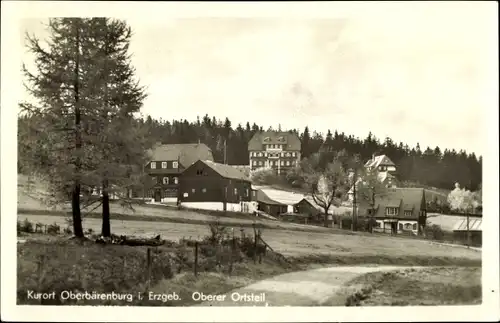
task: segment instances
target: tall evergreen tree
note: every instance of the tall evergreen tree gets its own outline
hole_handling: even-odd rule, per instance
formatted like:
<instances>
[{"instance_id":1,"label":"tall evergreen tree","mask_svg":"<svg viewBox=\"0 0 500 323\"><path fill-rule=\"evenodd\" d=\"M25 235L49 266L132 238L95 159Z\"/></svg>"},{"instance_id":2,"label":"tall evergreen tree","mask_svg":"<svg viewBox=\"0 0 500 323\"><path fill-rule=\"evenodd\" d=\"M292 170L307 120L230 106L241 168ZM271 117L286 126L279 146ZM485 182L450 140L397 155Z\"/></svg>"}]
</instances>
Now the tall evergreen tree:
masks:
<instances>
[{"instance_id":1,"label":"tall evergreen tree","mask_svg":"<svg viewBox=\"0 0 500 323\"><path fill-rule=\"evenodd\" d=\"M131 29L124 21L105 18L93 18L84 26L94 46L88 49L93 52L93 63L94 67L89 74L93 71L93 89L92 93L95 100L92 108L93 112L93 120L96 139L94 144L96 153L100 153L100 163L96 165L94 174L102 187L102 235L108 238L111 234L110 221L110 194L120 194L123 202L127 196L123 194L133 185L132 174L137 173L138 169L145 161L145 151L153 144L139 132L142 130L135 125L133 114L139 112L145 97L144 88L139 85L135 78L135 71L131 64L129 49L131 34Z\"/></svg>"},{"instance_id":2,"label":"tall evergreen tree","mask_svg":"<svg viewBox=\"0 0 500 323\"><path fill-rule=\"evenodd\" d=\"M25 102L21 104L22 111L33 118L37 118L38 124L33 124L32 135L27 143L33 147L33 156L30 171L42 176L49 182L54 194L54 200L61 202L71 201L73 230L76 237L83 237L83 231L81 215L80 197L86 178L86 172L90 170L84 158L88 149L86 143L90 139L85 137L84 130L87 125L85 118L90 109L90 101L86 94L89 88L94 85L88 83L85 72L92 66L92 57L86 49L88 45L88 35L82 32L82 25L88 22L88 19L72 18L50 19L47 28L50 34L46 48L42 47L39 40L34 36L27 35L27 49L35 55L36 72L32 73L23 65L23 71L27 81L27 88L36 101L34 104Z\"/></svg>"}]
</instances>

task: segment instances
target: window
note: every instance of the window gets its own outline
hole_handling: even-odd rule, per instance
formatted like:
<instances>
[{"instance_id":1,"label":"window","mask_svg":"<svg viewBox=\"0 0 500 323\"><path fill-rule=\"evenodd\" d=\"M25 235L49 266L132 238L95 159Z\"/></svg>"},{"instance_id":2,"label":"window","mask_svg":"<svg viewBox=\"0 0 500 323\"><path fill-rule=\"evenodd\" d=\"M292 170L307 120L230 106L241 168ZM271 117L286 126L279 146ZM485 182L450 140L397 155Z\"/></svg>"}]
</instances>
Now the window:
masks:
<instances>
[{"instance_id":1,"label":"window","mask_svg":"<svg viewBox=\"0 0 500 323\"><path fill-rule=\"evenodd\" d=\"M203 174L203 170L198 169L196 172L196 176L197 175L199 176Z\"/></svg>"},{"instance_id":2,"label":"window","mask_svg":"<svg viewBox=\"0 0 500 323\"><path fill-rule=\"evenodd\" d=\"M413 230L417 230L417 225L415 222L413 225Z\"/></svg>"},{"instance_id":3,"label":"window","mask_svg":"<svg viewBox=\"0 0 500 323\"><path fill-rule=\"evenodd\" d=\"M262 166L262 161L258 161L258 165L261 166Z\"/></svg>"},{"instance_id":4,"label":"window","mask_svg":"<svg viewBox=\"0 0 500 323\"><path fill-rule=\"evenodd\" d=\"M203 188L202 191L202 193L206 193L206 188Z\"/></svg>"},{"instance_id":5,"label":"window","mask_svg":"<svg viewBox=\"0 0 500 323\"><path fill-rule=\"evenodd\" d=\"M238 191L237 188L234 188L234 195L238 195Z\"/></svg>"},{"instance_id":6,"label":"window","mask_svg":"<svg viewBox=\"0 0 500 323\"><path fill-rule=\"evenodd\" d=\"M156 169L156 162L151 162L151 169Z\"/></svg>"},{"instance_id":7,"label":"window","mask_svg":"<svg viewBox=\"0 0 500 323\"><path fill-rule=\"evenodd\" d=\"M262 157L262 153L260 151L258 154L258 157Z\"/></svg>"},{"instance_id":8,"label":"window","mask_svg":"<svg viewBox=\"0 0 500 323\"><path fill-rule=\"evenodd\" d=\"M168 185L169 183L169 178L167 177L163 177L163 183L164 185Z\"/></svg>"},{"instance_id":9,"label":"window","mask_svg":"<svg viewBox=\"0 0 500 323\"><path fill-rule=\"evenodd\" d=\"M157 183L157 177L152 177L152 181L155 183Z\"/></svg>"},{"instance_id":10,"label":"window","mask_svg":"<svg viewBox=\"0 0 500 323\"><path fill-rule=\"evenodd\" d=\"M162 162L161 165L162 170L163 169L167 168L167 162Z\"/></svg>"},{"instance_id":11,"label":"window","mask_svg":"<svg viewBox=\"0 0 500 323\"><path fill-rule=\"evenodd\" d=\"M285 163L282 159L281 164L283 167L285 164Z\"/></svg>"},{"instance_id":12,"label":"window","mask_svg":"<svg viewBox=\"0 0 500 323\"><path fill-rule=\"evenodd\" d=\"M257 165L257 161L254 160L253 163L254 167L255 166Z\"/></svg>"},{"instance_id":13,"label":"window","mask_svg":"<svg viewBox=\"0 0 500 323\"><path fill-rule=\"evenodd\" d=\"M399 230L401 230L402 232L403 228L403 224L401 223L399 223Z\"/></svg>"},{"instance_id":14,"label":"window","mask_svg":"<svg viewBox=\"0 0 500 323\"><path fill-rule=\"evenodd\" d=\"M248 198L249 194L249 190L247 187L246 191L246 195Z\"/></svg>"},{"instance_id":15,"label":"window","mask_svg":"<svg viewBox=\"0 0 500 323\"><path fill-rule=\"evenodd\" d=\"M178 168L178 163L179 162L175 161L172 163L172 167L174 168Z\"/></svg>"},{"instance_id":16,"label":"window","mask_svg":"<svg viewBox=\"0 0 500 323\"><path fill-rule=\"evenodd\" d=\"M174 184L178 184L178 177L174 177Z\"/></svg>"},{"instance_id":17,"label":"window","mask_svg":"<svg viewBox=\"0 0 500 323\"><path fill-rule=\"evenodd\" d=\"M404 212L404 216L411 216L412 215L412 211L408 210L405 210Z\"/></svg>"},{"instance_id":18,"label":"window","mask_svg":"<svg viewBox=\"0 0 500 323\"><path fill-rule=\"evenodd\" d=\"M296 153L294 152L290 153L292 154L292 157L296 157Z\"/></svg>"},{"instance_id":19,"label":"window","mask_svg":"<svg viewBox=\"0 0 500 323\"><path fill-rule=\"evenodd\" d=\"M282 152L281 154L280 152L280 157L284 157L285 154Z\"/></svg>"},{"instance_id":20,"label":"window","mask_svg":"<svg viewBox=\"0 0 500 323\"><path fill-rule=\"evenodd\" d=\"M398 209L394 207L387 207L386 210L386 215L398 215Z\"/></svg>"},{"instance_id":21,"label":"window","mask_svg":"<svg viewBox=\"0 0 500 323\"><path fill-rule=\"evenodd\" d=\"M290 161L286 161L286 166L290 166Z\"/></svg>"},{"instance_id":22,"label":"window","mask_svg":"<svg viewBox=\"0 0 500 323\"><path fill-rule=\"evenodd\" d=\"M191 190L193 194L194 192L195 194L196 190L194 188Z\"/></svg>"}]
</instances>

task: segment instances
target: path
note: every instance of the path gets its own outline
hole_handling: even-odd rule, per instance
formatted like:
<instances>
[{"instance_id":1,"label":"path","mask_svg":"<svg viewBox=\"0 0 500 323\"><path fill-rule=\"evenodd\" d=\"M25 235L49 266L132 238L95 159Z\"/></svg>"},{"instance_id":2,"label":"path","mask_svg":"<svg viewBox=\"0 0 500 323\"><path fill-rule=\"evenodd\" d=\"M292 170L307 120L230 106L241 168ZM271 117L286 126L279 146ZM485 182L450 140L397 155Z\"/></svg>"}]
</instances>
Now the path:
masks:
<instances>
[{"instance_id":1,"label":"path","mask_svg":"<svg viewBox=\"0 0 500 323\"><path fill-rule=\"evenodd\" d=\"M387 266L342 266L338 267L330 267L284 274L260 281L245 287L226 293L223 301L214 301L202 303L201 306L314 306L320 305L327 300L340 293L348 292L344 286L348 282L356 277L367 273L379 271L389 271L412 268L416 269L421 267ZM233 301L232 296L236 297L239 295L242 299L245 295L263 298L265 294L265 300L249 301Z\"/></svg>"}]
</instances>

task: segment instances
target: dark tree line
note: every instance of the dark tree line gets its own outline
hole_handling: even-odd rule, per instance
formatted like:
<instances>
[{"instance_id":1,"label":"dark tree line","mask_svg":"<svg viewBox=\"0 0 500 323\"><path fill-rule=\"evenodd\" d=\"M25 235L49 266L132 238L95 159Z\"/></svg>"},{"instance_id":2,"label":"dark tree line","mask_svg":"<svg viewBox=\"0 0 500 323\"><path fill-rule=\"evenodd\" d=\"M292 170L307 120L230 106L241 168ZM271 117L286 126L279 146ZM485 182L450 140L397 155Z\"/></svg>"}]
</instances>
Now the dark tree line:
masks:
<instances>
[{"instance_id":1,"label":"dark tree line","mask_svg":"<svg viewBox=\"0 0 500 323\"><path fill-rule=\"evenodd\" d=\"M411 148L406 144L401 142L397 143L390 138L381 141L370 133L366 138L362 139L336 131L332 132L328 131L326 137L315 131L311 132L307 126L301 133L296 129L289 131L298 135L302 144L302 157L308 157L320 150L327 161L336 152L344 150L350 155L357 155L364 161L370 159L373 154L385 154L395 163L398 169L398 177L401 182L405 182L452 190L456 182L471 190L477 190L482 182L482 157L462 150L444 149L437 146L433 148L427 146L423 151L419 144ZM224 140L226 143L227 164L244 165L249 164L248 153L248 142L256 132L271 129L266 129L254 123L250 123L233 125L229 119L222 120L206 115L193 122L185 120L176 120L172 121L156 120L150 117L137 120L148 134L150 140L166 143L204 143L212 149L215 161L224 163Z\"/></svg>"},{"instance_id":2,"label":"dark tree line","mask_svg":"<svg viewBox=\"0 0 500 323\"><path fill-rule=\"evenodd\" d=\"M311 132L307 126L304 130L300 134L296 129L289 131L298 134L302 144L302 157L308 157L320 150L327 161L336 152L344 150L350 155L358 154L363 161L370 159L373 154L385 154L396 164L398 171L398 177L401 182L417 184L446 189L452 189L457 182L471 190L478 190L482 180L482 157L462 150L434 148L426 147L423 151L418 143L415 148L401 142L397 143L390 138L381 141L370 133L364 140L356 137L335 131L329 132L325 136L315 131ZM182 120L167 121L154 119L149 116L144 119L136 120L147 134L151 141L166 143L204 143L212 149L215 161L224 163L224 141L226 144L227 163L234 165L245 165L249 163L248 154L248 142L256 132L270 129L266 129L254 123L250 123L233 125L229 119L222 120L206 115L193 122ZM28 120L20 118L20 127Z\"/></svg>"}]
</instances>

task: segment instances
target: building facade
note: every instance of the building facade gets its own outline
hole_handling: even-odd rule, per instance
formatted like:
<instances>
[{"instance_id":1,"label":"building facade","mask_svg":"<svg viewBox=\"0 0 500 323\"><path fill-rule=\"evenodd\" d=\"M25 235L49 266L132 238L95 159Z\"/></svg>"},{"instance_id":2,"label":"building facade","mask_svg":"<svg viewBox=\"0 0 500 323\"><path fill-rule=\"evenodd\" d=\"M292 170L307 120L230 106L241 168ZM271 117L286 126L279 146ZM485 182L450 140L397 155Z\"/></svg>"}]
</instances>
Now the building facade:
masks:
<instances>
[{"instance_id":1,"label":"building facade","mask_svg":"<svg viewBox=\"0 0 500 323\"><path fill-rule=\"evenodd\" d=\"M359 216L374 218L376 221L375 231L390 233L404 233L421 234L426 225L427 217L425 195L425 190L421 188L390 188L385 192L375 198L375 208L371 209L365 205L359 208Z\"/></svg>"},{"instance_id":2,"label":"building facade","mask_svg":"<svg viewBox=\"0 0 500 323\"><path fill-rule=\"evenodd\" d=\"M272 168L274 170L279 174L285 173L292 168L299 164L301 156L301 143L299 138L296 134L288 132L271 132L269 131L256 133L249 142L248 146L249 156L249 163L251 170L266 167Z\"/></svg>"},{"instance_id":3,"label":"building facade","mask_svg":"<svg viewBox=\"0 0 500 323\"><path fill-rule=\"evenodd\" d=\"M364 166L368 171L372 171L376 172L377 176L382 184L383 183L385 187L390 188L395 188L398 186L397 177L396 179L397 170L396 166L388 156L384 155L372 155L372 158L366 162ZM351 203L354 199L354 187L350 187L352 188L348 192L348 198ZM351 179L354 175L352 169L349 174ZM360 176L356 182L356 186L362 179Z\"/></svg>"},{"instance_id":4,"label":"building facade","mask_svg":"<svg viewBox=\"0 0 500 323\"><path fill-rule=\"evenodd\" d=\"M163 144L157 143L149 153L150 161L144 166L144 172L149 175L149 180L147 184L146 197L154 199L155 202L177 202L179 193L178 189L180 181L180 176L184 170L200 159L213 161L213 156L209 147L204 144Z\"/></svg>"},{"instance_id":5,"label":"building facade","mask_svg":"<svg viewBox=\"0 0 500 323\"><path fill-rule=\"evenodd\" d=\"M190 208L201 209L226 211L251 212L251 183L243 172L229 165L221 164L210 161L198 160L184 171L180 177L179 192L179 199L180 205Z\"/></svg>"}]
</instances>

